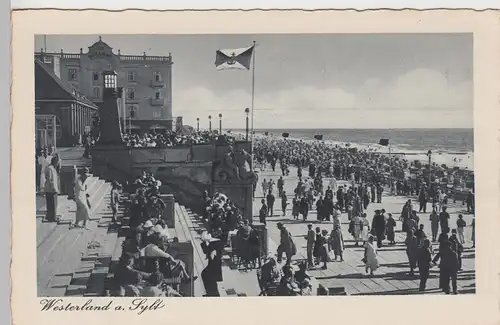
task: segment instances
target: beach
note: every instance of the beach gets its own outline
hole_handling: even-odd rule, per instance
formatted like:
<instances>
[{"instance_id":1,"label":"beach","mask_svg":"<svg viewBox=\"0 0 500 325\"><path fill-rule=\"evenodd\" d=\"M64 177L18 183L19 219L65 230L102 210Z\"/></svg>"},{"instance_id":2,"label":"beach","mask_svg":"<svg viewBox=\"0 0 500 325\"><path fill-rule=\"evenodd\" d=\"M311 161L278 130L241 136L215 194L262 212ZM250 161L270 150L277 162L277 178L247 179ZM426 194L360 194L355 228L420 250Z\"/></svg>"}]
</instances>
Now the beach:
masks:
<instances>
[{"instance_id":1,"label":"beach","mask_svg":"<svg viewBox=\"0 0 500 325\"><path fill-rule=\"evenodd\" d=\"M314 139L314 135L323 135L322 142L328 145L354 148L376 152L382 154L390 154L394 157L400 157L411 161L418 160L427 164L428 159L427 152L431 150L433 163L470 170L474 169L473 129L467 129L390 129L378 129L366 130L360 129L330 130L326 129L310 130L260 129L255 129L254 139L265 138L277 140L284 139L282 133L289 133L287 140L292 141L319 142ZM231 134L239 136L243 139L245 135L245 130L232 130ZM389 139L389 146L383 146L378 144L380 139ZM390 136L399 136L394 139Z\"/></svg>"}]
</instances>

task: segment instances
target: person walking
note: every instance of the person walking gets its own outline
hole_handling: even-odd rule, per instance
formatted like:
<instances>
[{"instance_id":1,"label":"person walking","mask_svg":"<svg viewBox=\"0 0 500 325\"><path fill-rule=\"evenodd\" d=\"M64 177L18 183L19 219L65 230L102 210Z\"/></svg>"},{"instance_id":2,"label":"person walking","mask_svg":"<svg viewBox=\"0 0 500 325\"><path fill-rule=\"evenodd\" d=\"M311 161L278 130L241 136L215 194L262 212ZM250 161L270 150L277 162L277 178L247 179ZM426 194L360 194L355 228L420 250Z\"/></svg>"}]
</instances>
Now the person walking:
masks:
<instances>
[{"instance_id":1,"label":"person walking","mask_svg":"<svg viewBox=\"0 0 500 325\"><path fill-rule=\"evenodd\" d=\"M76 180L75 184L74 191L76 206L76 213L75 218L74 227L80 227L89 230L87 226L87 222L90 218L91 214L91 205L89 199L89 195L87 192L87 188L86 181L89 176L89 169L86 167L81 169L79 175Z\"/></svg>"},{"instance_id":2,"label":"person walking","mask_svg":"<svg viewBox=\"0 0 500 325\"><path fill-rule=\"evenodd\" d=\"M457 236L460 243L462 246L465 242L465 238L464 233L465 228L467 225L465 221L463 219L463 215L461 214L459 214L456 222L457 224Z\"/></svg>"},{"instance_id":3,"label":"person walking","mask_svg":"<svg viewBox=\"0 0 500 325\"><path fill-rule=\"evenodd\" d=\"M441 287L444 293L450 294L450 279L452 283L453 294L458 294L457 287L458 263L458 256L456 252L452 248L452 243L448 240L443 243L442 248L440 248L439 257L441 259L440 264L440 271L442 274L442 279Z\"/></svg>"},{"instance_id":4,"label":"person walking","mask_svg":"<svg viewBox=\"0 0 500 325\"><path fill-rule=\"evenodd\" d=\"M447 213L447 208L446 206L442 206L442 211L439 216L441 231L444 233L449 233L449 222L450 216L448 212Z\"/></svg>"},{"instance_id":5,"label":"person walking","mask_svg":"<svg viewBox=\"0 0 500 325\"><path fill-rule=\"evenodd\" d=\"M312 224L308 224L308 231L306 237L307 244L306 248L307 256L307 266L309 269L313 267L314 267L314 262L313 258L314 246L316 239L316 234L314 230L313 231L313 226Z\"/></svg>"},{"instance_id":6,"label":"person walking","mask_svg":"<svg viewBox=\"0 0 500 325\"><path fill-rule=\"evenodd\" d=\"M354 216L351 220L349 224L348 232L352 235L355 242L355 246L357 247L359 242L363 240L362 238L362 234L363 222L359 216Z\"/></svg>"},{"instance_id":7,"label":"person walking","mask_svg":"<svg viewBox=\"0 0 500 325\"><path fill-rule=\"evenodd\" d=\"M374 243L374 237L370 235L367 241L364 245L365 248L364 253L364 258L361 260L364 262L365 266L365 271L366 273L370 272L370 275L373 275L374 271L376 271L379 267L379 263L377 255L377 249L375 244Z\"/></svg>"},{"instance_id":8,"label":"person walking","mask_svg":"<svg viewBox=\"0 0 500 325\"><path fill-rule=\"evenodd\" d=\"M292 257L297 254L297 249L291 234L284 225L278 221L277 226L280 232L280 243L277 249L277 253L278 257L277 259L278 263L281 263L284 252L286 256L286 265L290 265Z\"/></svg>"},{"instance_id":9,"label":"person walking","mask_svg":"<svg viewBox=\"0 0 500 325\"><path fill-rule=\"evenodd\" d=\"M50 165L45 168L45 179L44 190L46 199L46 203L47 211L45 220L49 222L53 222L57 221L58 194L60 193L59 182L59 175L56 169L57 160L54 156L51 160Z\"/></svg>"},{"instance_id":10,"label":"person walking","mask_svg":"<svg viewBox=\"0 0 500 325\"><path fill-rule=\"evenodd\" d=\"M261 223L265 225L267 224L266 221L268 214L268 208L264 199L261 199L261 207L259 211L259 219L260 223Z\"/></svg>"},{"instance_id":11,"label":"person walking","mask_svg":"<svg viewBox=\"0 0 500 325\"><path fill-rule=\"evenodd\" d=\"M409 276L414 276L414 271L417 266L418 250L418 240L416 236L415 237L414 229L412 229L407 232L407 237L405 242L406 246L406 253L408 258L409 264L410 269Z\"/></svg>"},{"instance_id":12,"label":"person walking","mask_svg":"<svg viewBox=\"0 0 500 325\"><path fill-rule=\"evenodd\" d=\"M429 271L431 266L432 258L432 245L430 241L426 238L423 243L423 247L418 251L418 257L417 261L419 272L420 283L419 287L419 291L425 291L426 287L427 280L429 276Z\"/></svg>"},{"instance_id":13,"label":"person walking","mask_svg":"<svg viewBox=\"0 0 500 325\"><path fill-rule=\"evenodd\" d=\"M341 229L340 223L336 223L330 235L330 246L334 253L334 257L336 261L338 257L340 257L340 261L344 261L343 258L344 242Z\"/></svg>"},{"instance_id":14,"label":"person walking","mask_svg":"<svg viewBox=\"0 0 500 325\"><path fill-rule=\"evenodd\" d=\"M375 235L377 239L377 247L380 248L382 247L382 242L385 238L386 222L384 215L383 214L382 215L380 210L375 210L375 216L373 217L372 224L372 231L373 235Z\"/></svg>"},{"instance_id":15,"label":"person walking","mask_svg":"<svg viewBox=\"0 0 500 325\"><path fill-rule=\"evenodd\" d=\"M288 200L286 192L282 190L280 196L281 194L281 205L283 216L287 215L286 214L286 210L288 205L287 199Z\"/></svg>"},{"instance_id":16,"label":"person walking","mask_svg":"<svg viewBox=\"0 0 500 325\"><path fill-rule=\"evenodd\" d=\"M363 245L367 242L370 235L370 226L369 222L366 217L367 217L365 212L361 215L362 227L361 237L363 241Z\"/></svg>"},{"instance_id":17,"label":"person walking","mask_svg":"<svg viewBox=\"0 0 500 325\"><path fill-rule=\"evenodd\" d=\"M433 210L431 214L430 215L431 226L432 238L432 242L436 242L439 229L440 219L435 206L433 206Z\"/></svg>"},{"instance_id":18,"label":"person walking","mask_svg":"<svg viewBox=\"0 0 500 325\"><path fill-rule=\"evenodd\" d=\"M268 216L271 217L272 217L274 213L274 209L275 197L270 189L266 197L267 204L268 210Z\"/></svg>"},{"instance_id":19,"label":"person walking","mask_svg":"<svg viewBox=\"0 0 500 325\"><path fill-rule=\"evenodd\" d=\"M203 232L201 238L202 236L202 241L201 246L206 258L208 262L204 269L202 270L201 275L202 281L204 285L206 293L204 296L209 297L216 297L220 296L220 295L217 283L223 281L222 270L222 258L221 254L222 248L222 242L218 238L214 238L207 232Z\"/></svg>"},{"instance_id":20,"label":"person walking","mask_svg":"<svg viewBox=\"0 0 500 325\"><path fill-rule=\"evenodd\" d=\"M395 232L396 222L391 213L389 213L388 216L388 218L386 222L386 232L387 240L389 241L389 245L395 245Z\"/></svg>"}]
</instances>

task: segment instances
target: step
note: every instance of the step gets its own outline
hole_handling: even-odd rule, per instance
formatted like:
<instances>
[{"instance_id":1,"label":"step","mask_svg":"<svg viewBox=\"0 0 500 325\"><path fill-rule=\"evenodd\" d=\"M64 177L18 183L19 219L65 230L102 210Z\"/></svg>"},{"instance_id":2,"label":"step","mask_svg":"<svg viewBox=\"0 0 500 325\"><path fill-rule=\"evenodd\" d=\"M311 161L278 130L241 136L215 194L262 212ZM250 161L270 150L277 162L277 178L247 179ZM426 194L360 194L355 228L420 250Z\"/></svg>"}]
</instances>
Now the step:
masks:
<instances>
[{"instance_id":1,"label":"step","mask_svg":"<svg viewBox=\"0 0 500 325\"><path fill-rule=\"evenodd\" d=\"M201 237L200 233L207 229L203 226L195 226L192 220L196 220L198 224L198 222L202 222L202 218L196 214L191 211L189 211L186 207L179 205L179 209L181 213L182 218L180 217L183 221L183 223L189 231L194 249L194 253L195 267L198 275L201 280L201 272L206 266L208 261L206 260L205 255L201 247ZM199 297L199 293L205 294L205 290L201 281L197 280L195 283L195 295ZM219 291L222 297L226 296L226 291L222 289L221 283L218 283L219 287Z\"/></svg>"},{"instance_id":2,"label":"step","mask_svg":"<svg viewBox=\"0 0 500 325\"><path fill-rule=\"evenodd\" d=\"M94 232L98 230L98 224L91 222L88 225L91 230L75 229L68 230L67 225L58 225L52 235L39 247L38 256L45 256L37 261L38 269L38 275L39 295L48 296L64 296L65 291L71 280L74 272L80 263L82 256L84 256L88 244L94 236ZM108 186L101 186L100 190L90 199L93 208L92 210L93 216L105 208L104 198L107 192L109 192L109 183Z\"/></svg>"},{"instance_id":3,"label":"step","mask_svg":"<svg viewBox=\"0 0 500 325\"><path fill-rule=\"evenodd\" d=\"M101 211L99 226L94 233L91 243L99 244L93 247L88 246L84 255L75 269L71 280L66 291L66 296L83 296L86 291L87 293L90 278L95 270L96 264L100 259L102 249L106 246L109 240L108 233L112 215L110 210L108 207L110 202L110 198L108 194L104 203L106 208ZM111 237L113 237L113 233L111 233Z\"/></svg>"},{"instance_id":4,"label":"step","mask_svg":"<svg viewBox=\"0 0 500 325\"><path fill-rule=\"evenodd\" d=\"M60 217L59 223L51 222L42 222L42 216L38 216L38 211L37 214L37 248L41 246L56 230L58 225L70 224L74 215L76 211L76 203L72 200L68 199L67 196L61 196L61 194L58 198L58 214ZM92 204L94 196L96 195L99 188L97 188L92 185L92 191L89 198ZM92 184L94 184L95 180L92 180Z\"/></svg>"},{"instance_id":5,"label":"step","mask_svg":"<svg viewBox=\"0 0 500 325\"><path fill-rule=\"evenodd\" d=\"M201 273L206 266L207 265L207 261L203 252L201 248L201 242L200 237L196 231L192 230L192 223L186 209L182 206L176 203L175 207L178 221L180 223L180 227L184 233L188 241L190 241L193 246L193 250L194 268L193 273L198 276L199 279L195 281L194 286L194 296L200 296L206 293L202 284L201 279Z\"/></svg>"}]
</instances>

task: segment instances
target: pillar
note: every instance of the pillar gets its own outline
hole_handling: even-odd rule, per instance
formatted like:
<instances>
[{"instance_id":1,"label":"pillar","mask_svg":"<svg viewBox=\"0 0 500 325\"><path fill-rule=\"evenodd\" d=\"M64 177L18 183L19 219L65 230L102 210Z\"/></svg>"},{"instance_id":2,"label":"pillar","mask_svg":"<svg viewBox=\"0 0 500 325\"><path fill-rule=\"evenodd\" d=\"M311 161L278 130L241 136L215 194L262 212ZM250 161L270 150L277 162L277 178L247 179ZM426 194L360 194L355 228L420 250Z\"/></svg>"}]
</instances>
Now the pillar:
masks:
<instances>
[{"instance_id":1,"label":"pillar","mask_svg":"<svg viewBox=\"0 0 500 325\"><path fill-rule=\"evenodd\" d=\"M173 194L162 194L161 197L163 201L164 201L166 206L163 213L163 218L168 228L175 229L175 199Z\"/></svg>"},{"instance_id":2,"label":"pillar","mask_svg":"<svg viewBox=\"0 0 500 325\"><path fill-rule=\"evenodd\" d=\"M75 111L76 109L75 104L72 104L70 109L71 111L70 115L71 121L71 129L70 133L72 137L73 136L76 134L76 115Z\"/></svg>"}]
</instances>

